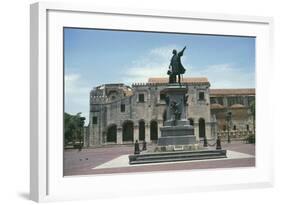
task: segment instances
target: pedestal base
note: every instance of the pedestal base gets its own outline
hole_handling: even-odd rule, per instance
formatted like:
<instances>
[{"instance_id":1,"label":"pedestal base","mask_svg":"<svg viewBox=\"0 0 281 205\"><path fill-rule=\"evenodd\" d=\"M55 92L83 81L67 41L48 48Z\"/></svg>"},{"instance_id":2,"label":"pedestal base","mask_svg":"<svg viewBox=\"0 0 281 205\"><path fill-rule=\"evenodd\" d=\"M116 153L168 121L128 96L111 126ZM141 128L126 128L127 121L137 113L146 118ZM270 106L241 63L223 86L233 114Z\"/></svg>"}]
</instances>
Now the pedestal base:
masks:
<instances>
[{"instance_id":1,"label":"pedestal base","mask_svg":"<svg viewBox=\"0 0 281 205\"><path fill-rule=\"evenodd\" d=\"M203 149L201 148L203 147L198 144L186 144L184 145L165 145L159 146L159 145L155 147L154 152L164 152L181 151L193 151Z\"/></svg>"},{"instance_id":2,"label":"pedestal base","mask_svg":"<svg viewBox=\"0 0 281 205\"><path fill-rule=\"evenodd\" d=\"M194 135L194 130L193 126L189 125L179 125L177 126L165 126L161 128L160 129L161 133L161 137L158 140L157 144L158 146L177 145L192 145L196 143L196 138Z\"/></svg>"},{"instance_id":3,"label":"pedestal base","mask_svg":"<svg viewBox=\"0 0 281 205\"><path fill-rule=\"evenodd\" d=\"M185 136L174 136L160 137L158 140L157 145L159 146L176 145L184 145L195 144L196 142L196 137L193 135L189 135Z\"/></svg>"},{"instance_id":4,"label":"pedestal base","mask_svg":"<svg viewBox=\"0 0 281 205\"><path fill-rule=\"evenodd\" d=\"M200 150L196 151L187 151L167 152L158 152L150 153L135 155L130 155L129 158L129 162L131 165L136 164L158 163L164 162L185 161L196 160L211 159L226 158L226 150Z\"/></svg>"}]
</instances>

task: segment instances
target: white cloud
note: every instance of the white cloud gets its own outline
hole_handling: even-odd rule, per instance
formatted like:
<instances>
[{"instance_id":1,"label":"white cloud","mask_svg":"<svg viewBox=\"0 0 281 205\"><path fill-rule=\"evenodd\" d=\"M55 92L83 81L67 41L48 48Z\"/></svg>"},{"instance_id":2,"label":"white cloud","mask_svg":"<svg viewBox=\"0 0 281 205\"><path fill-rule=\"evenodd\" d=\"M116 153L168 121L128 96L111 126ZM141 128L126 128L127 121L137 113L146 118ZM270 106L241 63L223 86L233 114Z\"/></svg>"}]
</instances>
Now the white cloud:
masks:
<instances>
[{"instance_id":1,"label":"white cloud","mask_svg":"<svg viewBox=\"0 0 281 205\"><path fill-rule=\"evenodd\" d=\"M199 68L193 67L186 63L186 59L185 54L182 58L183 65L187 70L185 77L206 77L209 79L212 88L240 88L255 87L255 72L248 73L242 68L237 67L232 63L226 63L211 65L204 67ZM131 83L138 82L147 82L148 78L153 77L168 77L166 73L167 73L168 68L172 54L172 50L175 49L179 50L181 46L172 45L151 49L146 55L139 58L135 60L129 68L124 73L124 77L123 82L130 85Z\"/></svg>"},{"instance_id":2,"label":"white cloud","mask_svg":"<svg viewBox=\"0 0 281 205\"><path fill-rule=\"evenodd\" d=\"M245 68L236 67L235 65L231 64L219 64L215 65L210 65L204 68L198 68L190 67L189 72L190 76L203 76L208 78L211 84L211 88L244 88L255 87L255 73L253 72L245 72Z\"/></svg>"},{"instance_id":3,"label":"white cloud","mask_svg":"<svg viewBox=\"0 0 281 205\"><path fill-rule=\"evenodd\" d=\"M67 74L69 75L65 75L65 92L71 95L79 94L87 92L89 92L89 88L85 86L79 74Z\"/></svg>"},{"instance_id":4,"label":"white cloud","mask_svg":"<svg viewBox=\"0 0 281 205\"><path fill-rule=\"evenodd\" d=\"M167 72L170 61L170 59L172 55L172 50L176 48L177 50L180 46L173 45L169 45L169 46L154 48L147 52L147 54L132 62L132 64L124 73L124 77L123 82L127 84L130 84L136 82L147 82L148 78L153 77L167 77Z\"/></svg>"},{"instance_id":5,"label":"white cloud","mask_svg":"<svg viewBox=\"0 0 281 205\"><path fill-rule=\"evenodd\" d=\"M82 112L82 116L86 117L86 124L88 123L89 109L89 93L91 89L91 87L86 85L79 74L72 74L74 73L65 75L65 111L72 114L77 114L75 113Z\"/></svg>"},{"instance_id":6,"label":"white cloud","mask_svg":"<svg viewBox=\"0 0 281 205\"><path fill-rule=\"evenodd\" d=\"M174 49L178 49L179 47L175 45L167 45L169 46L154 48L149 51L149 55L157 57L164 59L166 59L166 60L171 58L173 48Z\"/></svg>"},{"instance_id":7,"label":"white cloud","mask_svg":"<svg viewBox=\"0 0 281 205\"><path fill-rule=\"evenodd\" d=\"M147 82L148 78L151 77L165 77L167 76L166 73L168 69L165 63L161 65L147 65L136 67L131 67L127 72L125 77L123 81L125 81L126 84L130 84L136 82Z\"/></svg>"}]
</instances>

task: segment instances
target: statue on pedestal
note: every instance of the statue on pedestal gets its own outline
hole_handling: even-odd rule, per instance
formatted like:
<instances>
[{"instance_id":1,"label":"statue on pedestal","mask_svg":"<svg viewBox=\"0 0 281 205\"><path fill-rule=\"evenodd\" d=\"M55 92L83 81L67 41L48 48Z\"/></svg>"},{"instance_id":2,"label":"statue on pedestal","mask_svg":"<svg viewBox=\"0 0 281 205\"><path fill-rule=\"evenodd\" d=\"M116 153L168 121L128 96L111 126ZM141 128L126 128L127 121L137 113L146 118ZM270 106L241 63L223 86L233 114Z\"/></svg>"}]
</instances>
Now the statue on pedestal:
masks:
<instances>
[{"instance_id":1,"label":"statue on pedestal","mask_svg":"<svg viewBox=\"0 0 281 205\"><path fill-rule=\"evenodd\" d=\"M176 50L173 50L173 56L170 63L168 72L169 78L169 83L161 92L165 97L166 106L163 115L163 125L160 129L161 135L157 141L157 145L154 149L154 152L146 151L141 154L138 141L136 139L134 146L135 147L134 154L129 156L129 164L145 164L157 162L158 163L164 162L197 160L207 159L226 158L226 150L221 150L221 144L220 139L218 136L216 150L212 150L200 146L198 141L196 138L193 125L191 125L188 119L188 84L181 85L181 74L184 74L186 70L181 63L181 58L186 47L184 47L178 54ZM208 146L207 138L205 136L204 141L204 146ZM142 150L146 150L146 143L144 139ZM191 97L191 102L195 98Z\"/></svg>"},{"instance_id":2,"label":"statue on pedestal","mask_svg":"<svg viewBox=\"0 0 281 205\"><path fill-rule=\"evenodd\" d=\"M177 53L178 52L174 49L172 53L173 53L169 67L169 69L167 73L169 76L169 83L176 83L177 81L177 75L178 77L178 83L181 83L181 77L180 75L185 73L185 69L182 64L181 61L181 55L182 57L185 49L186 49L186 45L181 51Z\"/></svg>"}]
</instances>

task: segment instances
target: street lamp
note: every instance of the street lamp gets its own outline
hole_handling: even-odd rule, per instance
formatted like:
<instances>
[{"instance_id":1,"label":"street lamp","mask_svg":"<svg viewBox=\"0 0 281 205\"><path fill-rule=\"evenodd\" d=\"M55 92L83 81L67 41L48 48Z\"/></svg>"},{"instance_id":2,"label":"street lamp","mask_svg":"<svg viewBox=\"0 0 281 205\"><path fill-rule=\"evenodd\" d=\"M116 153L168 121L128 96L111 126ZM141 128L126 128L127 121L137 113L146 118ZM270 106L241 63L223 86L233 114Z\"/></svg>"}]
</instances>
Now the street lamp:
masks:
<instances>
[{"instance_id":1,"label":"street lamp","mask_svg":"<svg viewBox=\"0 0 281 205\"><path fill-rule=\"evenodd\" d=\"M230 131L229 133L231 118L232 118L232 114L229 110L229 112L227 112L226 117L227 124L228 138L228 143L230 143L231 142L230 137Z\"/></svg>"}]
</instances>

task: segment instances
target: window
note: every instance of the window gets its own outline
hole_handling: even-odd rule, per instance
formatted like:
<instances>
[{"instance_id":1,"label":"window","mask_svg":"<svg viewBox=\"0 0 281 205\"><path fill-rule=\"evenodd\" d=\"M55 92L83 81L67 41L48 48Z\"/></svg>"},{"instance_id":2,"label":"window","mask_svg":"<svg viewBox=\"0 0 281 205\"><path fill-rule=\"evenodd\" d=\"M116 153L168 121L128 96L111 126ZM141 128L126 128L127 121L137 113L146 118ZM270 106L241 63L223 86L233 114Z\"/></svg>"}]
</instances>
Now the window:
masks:
<instances>
[{"instance_id":1,"label":"window","mask_svg":"<svg viewBox=\"0 0 281 205\"><path fill-rule=\"evenodd\" d=\"M138 99L139 97L138 102L144 102L144 94L139 94L139 95Z\"/></svg>"},{"instance_id":2,"label":"window","mask_svg":"<svg viewBox=\"0 0 281 205\"><path fill-rule=\"evenodd\" d=\"M245 104L243 102L243 97L242 96L239 96L235 97L228 97L227 101L228 99L228 105L231 106L235 104L243 104L241 105Z\"/></svg>"},{"instance_id":3,"label":"window","mask_svg":"<svg viewBox=\"0 0 281 205\"><path fill-rule=\"evenodd\" d=\"M255 101L255 96L249 96L248 95L247 100L248 105L251 105L252 102Z\"/></svg>"},{"instance_id":4,"label":"window","mask_svg":"<svg viewBox=\"0 0 281 205\"><path fill-rule=\"evenodd\" d=\"M97 117L95 116L93 117L92 118L92 124L97 124Z\"/></svg>"},{"instance_id":5,"label":"window","mask_svg":"<svg viewBox=\"0 0 281 205\"><path fill-rule=\"evenodd\" d=\"M249 125L247 123L246 128L248 132L249 130Z\"/></svg>"},{"instance_id":6,"label":"window","mask_svg":"<svg viewBox=\"0 0 281 205\"><path fill-rule=\"evenodd\" d=\"M223 97L217 97L217 103L221 105L224 105L223 101Z\"/></svg>"},{"instance_id":7,"label":"window","mask_svg":"<svg viewBox=\"0 0 281 205\"><path fill-rule=\"evenodd\" d=\"M236 125L234 125L233 128L233 130L236 130Z\"/></svg>"},{"instance_id":8,"label":"window","mask_svg":"<svg viewBox=\"0 0 281 205\"><path fill-rule=\"evenodd\" d=\"M211 97L210 100L211 104L217 104L224 105L223 102L223 98L221 97Z\"/></svg>"},{"instance_id":9,"label":"window","mask_svg":"<svg viewBox=\"0 0 281 205\"><path fill-rule=\"evenodd\" d=\"M223 125L223 131L226 131L226 125Z\"/></svg>"},{"instance_id":10,"label":"window","mask_svg":"<svg viewBox=\"0 0 281 205\"><path fill-rule=\"evenodd\" d=\"M199 92L199 100L205 100L204 92Z\"/></svg>"},{"instance_id":11,"label":"window","mask_svg":"<svg viewBox=\"0 0 281 205\"><path fill-rule=\"evenodd\" d=\"M121 104L121 112L125 112L125 104Z\"/></svg>"},{"instance_id":12,"label":"window","mask_svg":"<svg viewBox=\"0 0 281 205\"><path fill-rule=\"evenodd\" d=\"M160 94L160 100L165 100L166 96L165 94Z\"/></svg>"},{"instance_id":13,"label":"window","mask_svg":"<svg viewBox=\"0 0 281 205\"><path fill-rule=\"evenodd\" d=\"M211 104L216 104L217 103L217 99L213 97L211 97L210 100Z\"/></svg>"}]
</instances>

